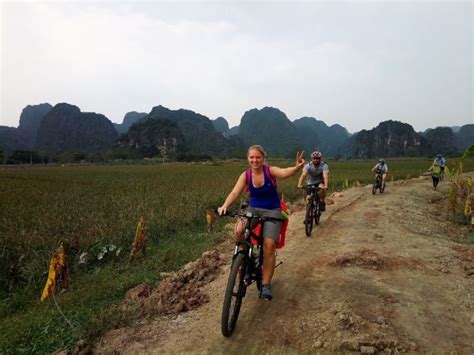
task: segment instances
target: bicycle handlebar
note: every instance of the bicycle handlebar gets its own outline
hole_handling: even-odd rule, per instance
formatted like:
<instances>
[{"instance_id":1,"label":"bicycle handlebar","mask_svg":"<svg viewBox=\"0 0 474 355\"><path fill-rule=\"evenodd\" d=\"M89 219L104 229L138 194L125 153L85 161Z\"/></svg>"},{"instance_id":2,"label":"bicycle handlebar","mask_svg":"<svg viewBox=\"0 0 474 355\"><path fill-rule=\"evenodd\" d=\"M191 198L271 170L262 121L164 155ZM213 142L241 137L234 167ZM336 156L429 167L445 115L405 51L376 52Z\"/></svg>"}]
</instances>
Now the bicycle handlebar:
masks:
<instances>
[{"instance_id":1,"label":"bicycle handlebar","mask_svg":"<svg viewBox=\"0 0 474 355\"><path fill-rule=\"evenodd\" d=\"M227 210L225 214L221 216L237 217L241 217L249 219L253 218L263 222L268 221L282 222L285 220L282 218L273 217L265 216L256 216L252 214L252 213L248 211L242 212L238 212L230 210ZM213 210L219 215L217 208Z\"/></svg>"},{"instance_id":2,"label":"bicycle handlebar","mask_svg":"<svg viewBox=\"0 0 474 355\"><path fill-rule=\"evenodd\" d=\"M318 189L316 190L322 189L318 186L322 183L318 183L314 184L307 184L306 186L298 187L297 187L298 189L313 188Z\"/></svg>"}]
</instances>

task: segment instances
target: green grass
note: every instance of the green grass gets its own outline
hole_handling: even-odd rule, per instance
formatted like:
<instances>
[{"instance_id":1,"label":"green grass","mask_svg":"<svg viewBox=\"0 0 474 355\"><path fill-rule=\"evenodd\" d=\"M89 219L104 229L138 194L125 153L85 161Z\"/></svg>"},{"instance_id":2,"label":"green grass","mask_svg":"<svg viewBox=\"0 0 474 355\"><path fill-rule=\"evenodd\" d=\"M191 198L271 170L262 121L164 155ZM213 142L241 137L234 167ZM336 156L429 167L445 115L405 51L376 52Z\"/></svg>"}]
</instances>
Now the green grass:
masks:
<instances>
[{"instance_id":1,"label":"green grass","mask_svg":"<svg viewBox=\"0 0 474 355\"><path fill-rule=\"evenodd\" d=\"M203 251L222 239L219 234L208 235L198 231L188 230L171 238L164 238L159 244L154 243L148 248L146 257L139 253L133 264L129 264L125 255L100 267L96 267L85 272L78 272L72 275L70 286L67 291L55 297L62 311L75 328L70 327L68 323L59 313L52 298L40 303L38 296L19 312L13 312L9 315L4 314L0 324L0 353L38 353L47 353L66 348L80 339L91 340L108 329L130 322L134 317L133 313L122 314L114 305L121 301L126 291L143 282L153 285L159 280L160 272L175 270L184 264L199 257Z\"/></svg>"},{"instance_id":2,"label":"green grass","mask_svg":"<svg viewBox=\"0 0 474 355\"><path fill-rule=\"evenodd\" d=\"M78 339L91 338L110 328L123 323L128 318L114 311L113 305L123 299L125 291L144 281L154 284L159 281L159 272L174 270L193 259L222 239L220 232L209 236L201 235L206 229L204 215L206 208L220 206L247 165L243 160L210 164L172 164L108 166L40 167L0 170L0 294L0 353L30 352L50 352L71 346ZM61 241L69 242L71 279L69 289L56 297L62 310L75 326L71 330L50 299L40 304L39 297L47 275L49 260ZM372 182L374 161L328 161L330 168L330 190L341 190L344 180L348 180L350 186L357 181L363 184ZM390 168L389 179L404 179L418 176L432 164L430 159L390 159L388 163ZM144 217L148 227L149 249L146 259L139 255L133 265L128 265L127 258L140 215ZM81 269L77 263L78 255L84 251L95 257L102 247L111 244L123 249L119 257L94 262L86 269ZM289 201L302 197L302 192L295 188L299 176L278 182L279 189ZM295 162L278 160L269 164L285 167ZM464 171L474 170L474 160L464 162ZM456 167L457 161L449 160L450 168Z\"/></svg>"}]
</instances>

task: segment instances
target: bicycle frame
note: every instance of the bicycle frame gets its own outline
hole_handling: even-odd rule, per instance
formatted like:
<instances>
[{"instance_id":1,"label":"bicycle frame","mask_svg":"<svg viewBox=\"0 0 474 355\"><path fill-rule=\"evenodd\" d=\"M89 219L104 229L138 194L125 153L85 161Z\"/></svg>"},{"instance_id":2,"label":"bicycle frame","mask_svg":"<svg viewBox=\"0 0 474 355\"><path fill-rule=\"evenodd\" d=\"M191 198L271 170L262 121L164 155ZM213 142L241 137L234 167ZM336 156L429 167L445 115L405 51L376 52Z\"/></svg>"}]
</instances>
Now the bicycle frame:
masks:
<instances>
[{"instance_id":1,"label":"bicycle frame","mask_svg":"<svg viewBox=\"0 0 474 355\"><path fill-rule=\"evenodd\" d=\"M246 219L246 223L244 229L244 240L236 240L233 257L233 261L237 256L239 254L244 253L249 261L250 271L250 278L246 281L247 286L251 284L255 281L258 281L257 286L260 291L260 285L262 278L262 270L264 258L264 249L263 245L264 241L263 230L263 225L265 221L283 222L283 219L278 218L255 216L250 212L235 213L229 211L227 215L242 217ZM259 247L258 263L254 262L257 260L252 255L253 239ZM252 231L260 224L260 230L258 235ZM275 268L282 264L280 262Z\"/></svg>"},{"instance_id":2,"label":"bicycle frame","mask_svg":"<svg viewBox=\"0 0 474 355\"><path fill-rule=\"evenodd\" d=\"M231 336L235 328L243 299L245 296L247 287L255 281L259 291L261 291L262 281L263 253L263 223L267 221L284 222L281 218L253 216L251 212L239 213L227 211L226 215L234 217L243 217L247 219L244 231L244 239L236 241L231 267L224 297L223 309L221 319L221 326L222 334L227 337ZM260 247L260 251L257 259L252 256L252 239L255 239ZM261 227L258 235L252 231L255 220ZM242 246L247 247L246 251ZM257 265L255 260L259 261Z\"/></svg>"},{"instance_id":3,"label":"bicycle frame","mask_svg":"<svg viewBox=\"0 0 474 355\"><path fill-rule=\"evenodd\" d=\"M372 187L372 194L376 194L377 189L381 192L379 193L383 193L385 189L385 185L383 182L383 176L384 172L376 172L376 175L375 180Z\"/></svg>"},{"instance_id":4,"label":"bicycle frame","mask_svg":"<svg viewBox=\"0 0 474 355\"><path fill-rule=\"evenodd\" d=\"M320 202L320 199L318 193L320 189L318 185L317 187L316 184L315 184L308 185L308 188L311 188L310 198L308 199L308 203L311 203L313 207L316 206L316 202Z\"/></svg>"},{"instance_id":5,"label":"bicycle frame","mask_svg":"<svg viewBox=\"0 0 474 355\"><path fill-rule=\"evenodd\" d=\"M376 176L375 181L376 179L376 187L379 188L382 186L382 174L384 173L377 173Z\"/></svg>"},{"instance_id":6,"label":"bicycle frame","mask_svg":"<svg viewBox=\"0 0 474 355\"><path fill-rule=\"evenodd\" d=\"M320 207L321 201L319 197L318 192L320 189L317 184L310 184L306 186L309 191L309 197L307 201L306 207L305 226L305 234L309 237L313 228L313 220L314 218L314 223L318 225L321 214ZM305 191L305 196L308 196L308 191Z\"/></svg>"}]
</instances>

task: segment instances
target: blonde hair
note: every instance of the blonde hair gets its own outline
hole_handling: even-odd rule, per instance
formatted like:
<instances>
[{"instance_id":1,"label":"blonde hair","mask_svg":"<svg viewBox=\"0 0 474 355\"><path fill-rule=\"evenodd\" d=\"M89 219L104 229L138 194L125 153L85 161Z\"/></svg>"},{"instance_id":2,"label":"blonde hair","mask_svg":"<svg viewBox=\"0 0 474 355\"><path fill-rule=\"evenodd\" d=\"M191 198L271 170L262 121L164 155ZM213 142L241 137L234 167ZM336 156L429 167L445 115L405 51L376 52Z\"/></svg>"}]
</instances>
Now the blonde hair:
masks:
<instances>
[{"instance_id":1,"label":"blonde hair","mask_svg":"<svg viewBox=\"0 0 474 355\"><path fill-rule=\"evenodd\" d=\"M261 145L253 145L248 148L247 155L248 156L250 151L252 150L256 150L260 152L265 160L266 156L266 153Z\"/></svg>"}]
</instances>

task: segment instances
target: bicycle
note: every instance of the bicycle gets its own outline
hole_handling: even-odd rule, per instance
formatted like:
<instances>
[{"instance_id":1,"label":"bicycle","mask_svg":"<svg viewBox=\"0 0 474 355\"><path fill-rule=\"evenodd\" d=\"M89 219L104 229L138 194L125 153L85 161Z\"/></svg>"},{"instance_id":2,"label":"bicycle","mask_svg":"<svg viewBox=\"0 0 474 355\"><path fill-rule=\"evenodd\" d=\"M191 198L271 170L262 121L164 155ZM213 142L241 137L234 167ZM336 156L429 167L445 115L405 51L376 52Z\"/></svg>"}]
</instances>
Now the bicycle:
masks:
<instances>
[{"instance_id":1,"label":"bicycle","mask_svg":"<svg viewBox=\"0 0 474 355\"><path fill-rule=\"evenodd\" d=\"M222 310L221 323L221 328L222 334L226 337L230 337L235 329L239 314L243 298L245 297L247 287L255 282L261 298L262 280L262 269L264 256L263 249L263 223L268 221L283 222L282 218L255 216L250 212L241 212L227 211L225 216L238 217L242 217L246 219L246 224L244 230L244 237L243 241L236 241L231 268L226 288ZM254 234L253 229L260 224L259 234ZM279 262L274 268L278 267L282 262Z\"/></svg>"},{"instance_id":2,"label":"bicycle","mask_svg":"<svg viewBox=\"0 0 474 355\"><path fill-rule=\"evenodd\" d=\"M310 192L306 207L305 224L305 232L308 237L310 236L312 231L313 225L313 221L314 219L314 224L319 225L320 219L322 213L321 208L321 200L319 199L318 192L321 189L315 184L306 185L309 190L310 188Z\"/></svg>"},{"instance_id":3,"label":"bicycle","mask_svg":"<svg viewBox=\"0 0 474 355\"><path fill-rule=\"evenodd\" d=\"M385 188L385 184L386 183L382 184L382 173L377 173L376 176L375 181L372 188L372 192L375 196L377 189L379 189L380 193L383 193Z\"/></svg>"}]
</instances>

